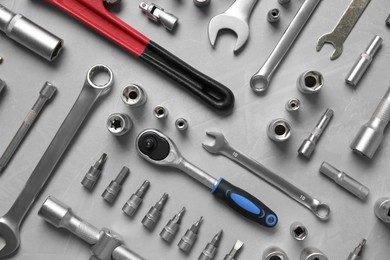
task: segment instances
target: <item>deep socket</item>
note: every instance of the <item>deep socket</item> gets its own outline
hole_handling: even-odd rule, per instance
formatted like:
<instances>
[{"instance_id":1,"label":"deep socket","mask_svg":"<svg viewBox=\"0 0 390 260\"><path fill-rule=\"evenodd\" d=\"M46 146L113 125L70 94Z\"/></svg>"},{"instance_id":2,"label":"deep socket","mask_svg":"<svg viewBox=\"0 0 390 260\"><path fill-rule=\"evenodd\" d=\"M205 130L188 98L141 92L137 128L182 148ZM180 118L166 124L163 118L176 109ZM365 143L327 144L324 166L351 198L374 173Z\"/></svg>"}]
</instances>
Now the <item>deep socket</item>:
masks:
<instances>
[{"instance_id":1,"label":"deep socket","mask_svg":"<svg viewBox=\"0 0 390 260\"><path fill-rule=\"evenodd\" d=\"M150 185L150 181L146 180L144 182L138 190L133 194L131 196L125 204L122 209L123 212L130 217L132 217L135 213L142 202L143 200L143 198L147 191Z\"/></svg>"}]
</instances>

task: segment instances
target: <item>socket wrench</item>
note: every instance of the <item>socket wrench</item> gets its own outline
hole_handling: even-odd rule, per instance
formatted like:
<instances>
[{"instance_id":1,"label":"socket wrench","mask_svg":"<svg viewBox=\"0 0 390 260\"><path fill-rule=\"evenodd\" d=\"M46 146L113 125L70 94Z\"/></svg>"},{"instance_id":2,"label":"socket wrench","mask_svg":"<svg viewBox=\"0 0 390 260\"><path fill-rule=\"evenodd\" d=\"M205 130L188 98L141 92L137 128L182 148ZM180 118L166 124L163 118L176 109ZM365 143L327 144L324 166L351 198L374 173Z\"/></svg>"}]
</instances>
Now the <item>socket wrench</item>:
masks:
<instances>
[{"instance_id":1,"label":"socket wrench","mask_svg":"<svg viewBox=\"0 0 390 260\"><path fill-rule=\"evenodd\" d=\"M306 0L304 2L280 40L270 55L267 60L257 73L253 75L250 81L250 85L253 91L258 92L263 92L267 90L271 80L273 74L289 50L300 33L302 29L312 14L321 0Z\"/></svg>"},{"instance_id":2,"label":"socket wrench","mask_svg":"<svg viewBox=\"0 0 390 260\"><path fill-rule=\"evenodd\" d=\"M330 216L330 207L326 204L314 198L301 190L292 184L253 159L249 157L232 147L228 142L222 133L213 131L205 133L209 136L212 137L216 140L212 145L203 143L202 145L205 150L213 154L223 155L247 169L258 177L262 179L281 191L307 208L315 214L320 220L328 220Z\"/></svg>"},{"instance_id":3,"label":"socket wrench","mask_svg":"<svg viewBox=\"0 0 390 260\"><path fill-rule=\"evenodd\" d=\"M4 216L0 218L0 258L5 258L12 253L19 247L20 241L20 225L50 176L54 169L91 109L100 96L106 93L110 90L113 83L113 74L110 68L104 65L99 64L94 66L88 71L84 85L79 96L48 147L26 183L23 189L9 210ZM100 85L94 83L94 75L103 72L107 73L109 77L107 83Z\"/></svg>"}]
</instances>

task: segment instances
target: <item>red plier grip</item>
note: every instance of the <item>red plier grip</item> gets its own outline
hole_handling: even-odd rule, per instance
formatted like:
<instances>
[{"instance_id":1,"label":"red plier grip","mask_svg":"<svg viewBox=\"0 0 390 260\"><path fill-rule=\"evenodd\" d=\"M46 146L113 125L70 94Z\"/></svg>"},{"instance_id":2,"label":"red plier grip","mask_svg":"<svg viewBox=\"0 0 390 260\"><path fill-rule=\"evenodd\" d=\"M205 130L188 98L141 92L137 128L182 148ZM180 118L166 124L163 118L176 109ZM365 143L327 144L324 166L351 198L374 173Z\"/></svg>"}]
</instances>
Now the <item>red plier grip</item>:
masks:
<instances>
[{"instance_id":1,"label":"red plier grip","mask_svg":"<svg viewBox=\"0 0 390 260\"><path fill-rule=\"evenodd\" d=\"M231 109L234 104L234 96L230 89L220 83L198 71L136 30L109 12L105 7L102 0L47 0L45 1L59 8L123 48L135 56L140 58L151 65L156 69L174 80L213 107L220 110L224 110Z\"/></svg>"}]
</instances>

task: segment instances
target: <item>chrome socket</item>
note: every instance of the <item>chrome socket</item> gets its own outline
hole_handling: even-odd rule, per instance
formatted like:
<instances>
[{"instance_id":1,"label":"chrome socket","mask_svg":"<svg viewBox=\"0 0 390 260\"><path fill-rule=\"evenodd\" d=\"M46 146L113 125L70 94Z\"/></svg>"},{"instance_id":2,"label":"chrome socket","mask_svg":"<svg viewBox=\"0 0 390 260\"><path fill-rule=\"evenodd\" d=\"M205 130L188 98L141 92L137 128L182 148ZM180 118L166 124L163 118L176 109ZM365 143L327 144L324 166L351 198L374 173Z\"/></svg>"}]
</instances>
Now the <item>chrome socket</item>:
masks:
<instances>
[{"instance_id":1,"label":"chrome socket","mask_svg":"<svg viewBox=\"0 0 390 260\"><path fill-rule=\"evenodd\" d=\"M182 237L177 246L178 246L180 250L187 253L191 250L197 239L200 226L203 220L203 217L201 217L198 221L193 224L190 229L188 229Z\"/></svg>"},{"instance_id":2,"label":"chrome socket","mask_svg":"<svg viewBox=\"0 0 390 260\"><path fill-rule=\"evenodd\" d=\"M130 172L129 168L125 166L124 166L115 179L111 181L109 185L105 190L102 195L103 199L107 202L111 204L115 201L117 197L121 190L123 184Z\"/></svg>"},{"instance_id":3,"label":"chrome socket","mask_svg":"<svg viewBox=\"0 0 390 260\"><path fill-rule=\"evenodd\" d=\"M105 163L107 159L107 154L103 153L102 155L96 163L92 166L91 166L89 170L84 177L81 183L85 188L91 191L92 191L95 186L101 175L102 170Z\"/></svg>"},{"instance_id":4,"label":"chrome socket","mask_svg":"<svg viewBox=\"0 0 390 260\"><path fill-rule=\"evenodd\" d=\"M374 209L375 214L377 217L378 218L385 223L390 224L390 198L382 198L378 200L377 200L375 204Z\"/></svg>"},{"instance_id":5,"label":"chrome socket","mask_svg":"<svg viewBox=\"0 0 390 260\"><path fill-rule=\"evenodd\" d=\"M278 119L271 121L267 129L267 134L270 139L276 142L282 142L286 141L290 138L291 134L291 128L289 124L286 120L282 119Z\"/></svg>"},{"instance_id":6,"label":"chrome socket","mask_svg":"<svg viewBox=\"0 0 390 260\"><path fill-rule=\"evenodd\" d=\"M131 107L138 107L142 105L147 101L147 97L146 93L143 89L143 88L138 85L134 84L130 84L132 85L125 86L122 91L121 94L121 98L123 102Z\"/></svg>"},{"instance_id":7,"label":"chrome socket","mask_svg":"<svg viewBox=\"0 0 390 260\"><path fill-rule=\"evenodd\" d=\"M322 252L318 249L313 247L309 247L302 250L300 257L300 260L329 260L327 256Z\"/></svg>"},{"instance_id":8,"label":"chrome socket","mask_svg":"<svg viewBox=\"0 0 390 260\"><path fill-rule=\"evenodd\" d=\"M199 7L205 6L209 4L210 4L211 1L209 0L193 0L194 4Z\"/></svg>"},{"instance_id":9,"label":"chrome socket","mask_svg":"<svg viewBox=\"0 0 390 260\"><path fill-rule=\"evenodd\" d=\"M278 247L268 247L264 252L262 258L262 260L289 260L288 256L287 255L283 250Z\"/></svg>"},{"instance_id":10,"label":"chrome socket","mask_svg":"<svg viewBox=\"0 0 390 260\"><path fill-rule=\"evenodd\" d=\"M106 123L107 124L107 128L109 132L116 136L120 136L124 135L132 129L133 123L131 119L127 114L121 113L114 113L109 116Z\"/></svg>"},{"instance_id":11,"label":"chrome socket","mask_svg":"<svg viewBox=\"0 0 390 260\"><path fill-rule=\"evenodd\" d=\"M133 194L131 196L122 208L122 211L127 215L130 217L132 217L135 213L142 202L145 195L150 185L150 181L146 180L144 182L138 190Z\"/></svg>"},{"instance_id":12,"label":"chrome socket","mask_svg":"<svg viewBox=\"0 0 390 260\"><path fill-rule=\"evenodd\" d=\"M158 6L153 3L149 4L142 2L139 6L140 8L145 14L149 19L155 22L160 23L168 30L171 31L175 28L177 24L179 19L175 16L172 14L165 12L164 9Z\"/></svg>"},{"instance_id":13,"label":"chrome socket","mask_svg":"<svg viewBox=\"0 0 390 260\"><path fill-rule=\"evenodd\" d=\"M324 79L321 73L317 71L305 71L305 72L301 74L297 81L297 87L300 92L304 94L314 94L320 91L324 84Z\"/></svg>"},{"instance_id":14,"label":"chrome socket","mask_svg":"<svg viewBox=\"0 0 390 260\"><path fill-rule=\"evenodd\" d=\"M188 124L187 120L183 118L180 118L175 121L175 125L177 129L177 130L182 131L186 131L188 128Z\"/></svg>"},{"instance_id":15,"label":"chrome socket","mask_svg":"<svg viewBox=\"0 0 390 260\"><path fill-rule=\"evenodd\" d=\"M308 231L306 227L301 223L299 222L295 222L291 224L290 229L290 233L295 240L302 241L306 239L308 235Z\"/></svg>"},{"instance_id":16,"label":"chrome socket","mask_svg":"<svg viewBox=\"0 0 390 260\"><path fill-rule=\"evenodd\" d=\"M154 116L159 119L163 119L167 117L168 117L168 111L165 107L161 106L156 106L153 111Z\"/></svg>"},{"instance_id":17,"label":"chrome socket","mask_svg":"<svg viewBox=\"0 0 390 260\"><path fill-rule=\"evenodd\" d=\"M275 23L279 21L280 19L280 13L279 9L275 8L269 11L267 15L267 19L269 23Z\"/></svg>"},{"instance_id":18,"label":"chrome socket","mask_svg":"<svg viewBox=\"0 0 390 260\"><path fill-rule=\"evenodd\" d=\"M287 111L290 112L294 112L299 110L300 106L300 100L296 98L293 98L289 100L288 101L285 106Z\"/></svg>"},{"instance_id":19,"label":"chrome socket","mask_svg":"<svg viewBox=\"0 0 390 260\"><path fill-rule=\"evenodd\" d=\"M180 212L176 214L173 218L169 220L165 227L163 229L160 234L160 237L165 241L169 243L171 243L175 237L179 229L181 222L181 220L186 209L187 208L183 207Z\"/></svg>"},{"instance_id":20,"label":"chrome socket","mask_svg":"<svg viewBox=\"0 0 390 260\"><path fill-rule=\"evenodd\" d=\"M143 226L152 231L159 220L161 216L162 212L162 210L168 198L168 194L166 193L164 193L160 200L152 207L151 208L145 216L142 221Z\"/></svg>"}]
</instances>

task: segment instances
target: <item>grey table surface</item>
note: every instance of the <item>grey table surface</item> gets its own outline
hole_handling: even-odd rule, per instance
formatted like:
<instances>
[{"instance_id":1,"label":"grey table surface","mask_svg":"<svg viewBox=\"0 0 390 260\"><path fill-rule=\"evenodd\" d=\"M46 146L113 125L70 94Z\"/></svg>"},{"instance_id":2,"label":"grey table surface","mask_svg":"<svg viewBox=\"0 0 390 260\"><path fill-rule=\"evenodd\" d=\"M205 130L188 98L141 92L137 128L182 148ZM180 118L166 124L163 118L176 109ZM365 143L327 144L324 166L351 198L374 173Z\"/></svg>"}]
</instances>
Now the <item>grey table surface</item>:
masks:
<instances>
[{"instance_id":1,"label":"grey table surface","mask_svg":"<svg viewBox=\"0 0 390 260\"><path fill-rule=\"evenodd\" d=\"M93 109L22 225L20 250L10 259L89 259L89 246L64 230L58 230L45 223L37 214L40 206L50 194L71 206L77 214L98 227L108 227L120 233L129 247L148 259L197 259L202 249L220 229L225 230L216 260L222 259L238 238L246 244L238 259L260 259L265 248L275 245L284 249L292 260L298 259L302 249L307 246L319 247L332 260L345 259L362 238L367 238L368 242L363 259L389 259L390 231L373 214L373 205L377 199L389 195L390 139L387 135L373 161L364 160L351 152L349 146L359 127L369 118L389 85L390 33L384 22L390 10L390 0L376 0L371 2L345 43L343 55L338 59L330 62L331 47L327 44L319 54L315 49L316 41L322 34L331 31L348 5L350 0L322 1L275 75L267 95L260 96L253 93L249 85L249 79L261 66L281 36L303 1L293 0L288 7L280 6L276 0L260 0L255 8L250 20L250 38L244 50L238 55L233 54L235 34L226 33L219 37L216 48L212 48L208 40L207 29L209 20L229 7L233 1L212 0L210 6L200 9L189 0L154 1L180 18L178 29L172 33L148 20L138 8L139 1L124 1L112 11L119 17L196 68L231 88L236 98L234 113L223 115L217 114L169 80L67 15L42 1L0 0L0 4L26 16L64 39L66 47L56 61L49 63L7 38L4 34L0 34L0 55L5 58L0 67L0 77L7 82L7 90L0 95L0 151L6 147L34 102L43 83L48 80L58 87L58 93L43 112L6 170L0 177L0 214L5 213L14 201L79 94L87 71L93 64L102 63L111 67L115 75L115 85L112 91ZM185 157L204 170L217 177L221 176L259 197L278 214L280 221L275 229L269 230L245 220L212 197L207 189L178 171L158 168L147 163L138 156L134 144L137 134L145 128L156 128L162 130L174 140ZM205 132L212 129L221 130L232 144L309 193L331 205L332 214L330 221L322 223L309 211L269 185L226 158L209 154L201 147L201 142L207 140ZM324 160L345 171L368 186L371 191L367 202L360 201L318 173L318 168ZM355 61L375 34L384 38L384 44L368 72L356 89L344 84L344 78ZM297 149L327 107L334 109L335 116L319 143L316 152L309 161L297 157ZM303 96L296 88L296 79L304 70L320 70L325 78L325 86L316 97ZM121 88L130 82L142 85L148 94L148 101L144 107L135 110L125 106L119 97ZM100 196L106 186L125 164L132 171L115 204L109 207ZM128 135L118 138L108 133L105 124L107 116L115 112L127 112L133 119L134 127ZM268 122L279 117L289 120L293 129L292 137L287 143L278 145L267 138L266 129ZM151 187L134 219L127 218L120 210L123 204L145 179L151 180ZM109 155L102 177L93 193L89 193L79 184L84 175L104 151ZM198 240L189 256L181 254L176 245L180 237L199 216L205 217ZM160 221L153 232L146 231L140 223L143 216L165 191L170 196ZM180 231L173 244L169 246L161 240L158 234L167 221L184 206L187 208ZM289 234L289 225L298 220L307 226L310 236L303 242L294 241ZM298 97L303 103L297 117L285 111L284 105L291 97ZM170 112L165 124L153 117L152 110L157 105L164 105ZM281 12L281 21L271 26L266 20L267 11L277 6ZM177 117L186 117L190 126L185 134L178 133L173 124Z\"/></svg>"}]
</instances>

